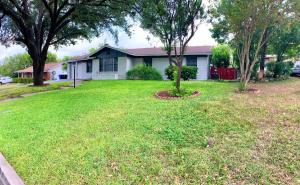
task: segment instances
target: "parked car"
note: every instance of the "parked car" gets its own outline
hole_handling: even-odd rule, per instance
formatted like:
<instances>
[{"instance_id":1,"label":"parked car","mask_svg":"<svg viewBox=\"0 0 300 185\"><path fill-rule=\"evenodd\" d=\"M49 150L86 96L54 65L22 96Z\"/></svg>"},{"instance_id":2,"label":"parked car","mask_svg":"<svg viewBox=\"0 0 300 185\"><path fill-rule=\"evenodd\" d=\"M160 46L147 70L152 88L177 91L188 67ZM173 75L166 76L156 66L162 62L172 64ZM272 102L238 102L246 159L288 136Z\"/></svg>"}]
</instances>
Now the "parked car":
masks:
<instances>
[{"instance_id":1,"label":"parked car","mask_svg":"<svg viewBox=\"0 0 300 185\"><path fill-rule=\"evenodd\" d=\"M300 61L296 61L294 64L294 66L292 70L292 74L295 75L300 75Z\"/></svg>"},{"instance_id":2,"label":"parked car","mask_svg":"<svg viewBox=\"0 0 300 185\"><path fill-rule=\"evenodd\" d=\"M0 85L1 85L13 82L13 79L10 77L0 77Z\"/></svg>"}]
</instances>

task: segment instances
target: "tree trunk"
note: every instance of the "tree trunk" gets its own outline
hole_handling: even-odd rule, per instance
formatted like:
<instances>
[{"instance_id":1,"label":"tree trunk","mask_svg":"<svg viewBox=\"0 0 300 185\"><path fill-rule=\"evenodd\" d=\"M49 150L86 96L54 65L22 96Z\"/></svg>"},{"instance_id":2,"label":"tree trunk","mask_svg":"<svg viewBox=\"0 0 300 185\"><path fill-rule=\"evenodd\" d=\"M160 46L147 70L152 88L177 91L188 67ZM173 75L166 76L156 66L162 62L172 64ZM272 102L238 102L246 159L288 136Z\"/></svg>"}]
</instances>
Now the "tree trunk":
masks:
<instances>
[{"instance_id":1,"label":"tree trunk","mask_svg":"<svg viewBox=\"0 0 300 185\"><path fill-rule=\"evenodd\" d=\"M283 54L281 53L277 53L277 62L282 62L283 60Z\"/></svg>"},{"instance_id":2,"label":"tree trunk","mask_svg":"<svg viewBox=\"0 0 300 185\"><path fill-rule=\"evenodd\" d=\"M43 80L44 68L44 64L40 63L35 63L37 64L33 64L33 82L34 86L42 86L43 84L44 78Z\"/></svg>"},{"instance_id":3,"label":"tree trunk","mask_svg":"<svg viewBox=\"0 0 300 185\"><path fill-rule=\"evenodd\" d=\"M245 74L241 76L240 82L239 91L245 91L247 87L248 83L248 81L246 75Z\"/></svg>"},{"instance_id":4,"label":"tree trunk","mask_svg":"<svg viewBox=\"0 0 300 185\"><path fill-rule=\"evenodd\" d=\"M173 64L172 63L172 59L171 52L169 51L167 51L167 53L169 61L169 65L172 66Z\"/></svg>"},{"instance_id":5,"label":"tree trunk","mask_svg":"<svg viewBox=\"0 0 300 185\"><path fill-rule=\"evenodd\" d=\"M178 69L178 72L176 82L176 88L179 93L181 84L181 79L182 65L182 61L178 61L178 67L177 65Z\"/></svg>"},{"instance_id":6,"label":"tree trunk","mask_svg":"<svg viewBox=\"0 0 300 185\"><path fill-rule=\"evenodd\" d=\"M30 55L33 61L33 85L36 86L42 86L43 84L44 78L43 80L44 68L47 57L47 54L43 53L32 48L31 50L28 50L28 52Z\"/></svg>"},{"instance_id":7,"label":"tree trunk","mask_svg":"<svg viewBox=\"0 0 300 185\"><path fill-rule=\"evenodd\" d=\"M259 80L263 80L264 76L265 61L265 57L267 52L268 44L267 39L268 35L268 31L267 29L263 36L263 40L264 44L262 46L261 51L260 66L259 77L258 75Z\"/></svg>"},{"instance_id":8,"label":"tree trunk","mask_svg":"<svg viewBox=\"0 0 300 185\"><path fill-rule=\"evenodd\" d=\"M241 76L240 82L239 91L245 91L247 88L247 86L250 80L251 76L251 72L253 69L253 67L254 65L249 64L244 61L244 62L241 63L241 71L242 71ZM244 69L242 69L243 66ZM255 62L254 60L253 62Z\"/></svg>"}]
</instances>

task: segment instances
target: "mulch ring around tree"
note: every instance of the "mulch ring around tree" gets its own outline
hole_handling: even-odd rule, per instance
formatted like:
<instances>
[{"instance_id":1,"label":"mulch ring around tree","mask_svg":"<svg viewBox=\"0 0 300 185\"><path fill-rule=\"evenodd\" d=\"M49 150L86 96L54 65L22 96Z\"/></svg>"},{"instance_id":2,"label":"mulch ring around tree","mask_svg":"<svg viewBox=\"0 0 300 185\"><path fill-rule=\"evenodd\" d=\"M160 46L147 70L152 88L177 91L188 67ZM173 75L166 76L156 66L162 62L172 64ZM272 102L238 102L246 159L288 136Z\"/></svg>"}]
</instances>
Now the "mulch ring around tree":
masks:
<instances>
[{"instance_id":1,"label":"mulch ring around tree","mask_svg":"<svg viewBox=\"0 0 300 185\"><path fill-rule=\"evenodd\" d=\"M172 96L171 95L169 92L170 91L160 91L156 93L155 92L155 97L159 99L168 100L178 100L183 98L184 97ZM198 91L194 91L192 94L192 95L186 97L189 98L196 97L200 95L200 92Z\"/></svg>"}]
</instances>

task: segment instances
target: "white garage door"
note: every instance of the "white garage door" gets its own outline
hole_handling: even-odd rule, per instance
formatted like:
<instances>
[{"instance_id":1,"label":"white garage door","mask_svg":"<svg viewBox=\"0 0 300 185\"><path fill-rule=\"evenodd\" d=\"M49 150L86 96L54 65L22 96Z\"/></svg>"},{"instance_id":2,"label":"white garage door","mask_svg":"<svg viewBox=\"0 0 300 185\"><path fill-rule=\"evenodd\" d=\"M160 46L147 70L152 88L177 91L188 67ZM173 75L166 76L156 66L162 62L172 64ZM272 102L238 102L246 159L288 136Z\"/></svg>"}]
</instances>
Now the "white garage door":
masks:
<instances>
[{"instance_id":1,"label":"white garage door","mask_svg":"<svg viewBox=\"0 0 300 185\"><path fill-rule=\"evenodd\" d=\"M198 69L197 80L206 80L208 79L209 71L209 62L208 57L198 57L197 60L197 65Z\"/></svg>"}]
</instances>

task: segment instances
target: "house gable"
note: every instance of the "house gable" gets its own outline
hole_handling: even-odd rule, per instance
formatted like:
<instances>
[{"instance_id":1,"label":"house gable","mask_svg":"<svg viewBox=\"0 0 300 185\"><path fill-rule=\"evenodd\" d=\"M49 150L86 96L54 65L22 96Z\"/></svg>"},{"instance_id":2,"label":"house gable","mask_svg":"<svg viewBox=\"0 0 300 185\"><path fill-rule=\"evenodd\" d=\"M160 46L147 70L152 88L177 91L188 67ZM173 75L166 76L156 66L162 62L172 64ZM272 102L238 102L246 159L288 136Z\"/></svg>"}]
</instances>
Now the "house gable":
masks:
<instances>
[{"instance_id":1,"label":"house gable","mask_svg":"<svg viewBox=\"0 0 300 185\"><path fill-rule=\"evenodd\" d=\"M107 46L104 46L99 49L93 53L89 55L89 58L101 58L118 57L124 57L128 55L129 55L131 54L127 52L117 48L114 48L110 46L106 45Z\"/></svg>"},{"instance_id":2,"label":"house gable","mask_svg":"<svg viewBox=\"0 0 300 185\"><path fill-rule=\"evenodd\" d=\"M123 57L127 56L127 54L114 49L107 47L102 48L101 50L99 50L95 53L91 55L90 56L90 57L97 58L108 58Z\"/></svg>"}]
</instances>

